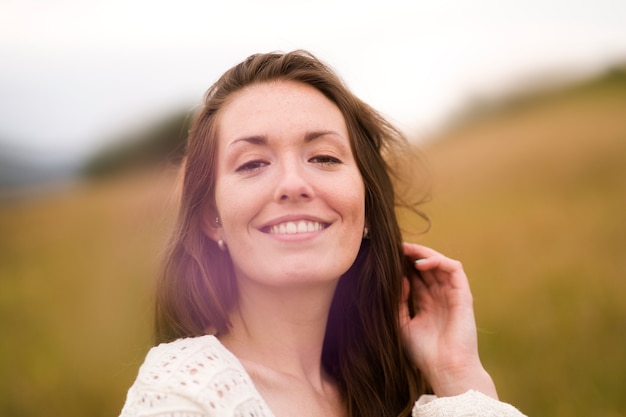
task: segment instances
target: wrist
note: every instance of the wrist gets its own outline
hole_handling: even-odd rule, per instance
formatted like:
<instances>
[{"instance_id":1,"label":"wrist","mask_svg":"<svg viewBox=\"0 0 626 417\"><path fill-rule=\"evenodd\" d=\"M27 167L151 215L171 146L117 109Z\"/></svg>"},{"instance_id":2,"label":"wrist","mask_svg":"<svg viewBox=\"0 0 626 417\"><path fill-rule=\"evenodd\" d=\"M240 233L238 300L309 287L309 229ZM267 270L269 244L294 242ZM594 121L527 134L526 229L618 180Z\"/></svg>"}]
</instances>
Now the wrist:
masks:
<instances>
[{"instance_id":1,"label":"wrist","mask_svg":"<svg viewBox=\"0 0 626 417\"><path fill-rule=\"evenodd\" d=\"M494 382L489 374L480 363L475 365L462 367L457 369L445 369L432 372L427 378L435 394L439 397L446 397L460 395L470 390L478 391L495 399L498 399L498 397Z\"/></svg>"}]
</instances>

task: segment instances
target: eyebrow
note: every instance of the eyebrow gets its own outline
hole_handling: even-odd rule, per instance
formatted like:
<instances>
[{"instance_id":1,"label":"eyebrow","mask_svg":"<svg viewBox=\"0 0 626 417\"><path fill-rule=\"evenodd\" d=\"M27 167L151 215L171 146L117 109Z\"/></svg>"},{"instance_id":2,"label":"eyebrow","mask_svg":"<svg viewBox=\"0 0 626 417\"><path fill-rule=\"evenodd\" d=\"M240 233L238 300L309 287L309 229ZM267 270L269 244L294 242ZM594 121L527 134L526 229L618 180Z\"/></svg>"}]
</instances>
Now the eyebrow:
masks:
<instances>
[{"instance_id":1,"label":"eyebrow","mask_svg":"<svg viewBox=\"0 0 626 417\"><path fill-rule=\"evenodd\" d=\"M263 145L267 144L267 139L265 136L259 135L254 135L256 136L244 137L236 139L230 143L229 143L227 147L230 147L238 143L243 142L244 142L256 145Z\"/></svg>"},{"instance_id":2,"label":"eyebrow","mask_svg":"<svg viewBox=\"0 0 626 417\"><path fill-rule=\"evenodd\" d=\"M243 142L255 145L266 145L268 141L266 136L262 135L255 135L253 136L249 136L243 137L236 139L229 144L228 145L229 148L234 145L238 143ZM330 130L324 130L318 131L307 132L304 137L304 143L309 143L319 138L324 136L331 135L341 137L340 133Z\"/></svg>"},{"instance_id":3,"label":"eyebrow","mask_svg":"<svg viewBox=\"0 0 626 417\"><path fill-rule=\"evenodd\" d=\"M328 131L319 131L307 132L307 133L304 138L304 143L308 143L320 137L328 135L332 135L341 137L341 135L340 134L336 132L331 130L326 130Z\"/></svg>"}]
</instances>

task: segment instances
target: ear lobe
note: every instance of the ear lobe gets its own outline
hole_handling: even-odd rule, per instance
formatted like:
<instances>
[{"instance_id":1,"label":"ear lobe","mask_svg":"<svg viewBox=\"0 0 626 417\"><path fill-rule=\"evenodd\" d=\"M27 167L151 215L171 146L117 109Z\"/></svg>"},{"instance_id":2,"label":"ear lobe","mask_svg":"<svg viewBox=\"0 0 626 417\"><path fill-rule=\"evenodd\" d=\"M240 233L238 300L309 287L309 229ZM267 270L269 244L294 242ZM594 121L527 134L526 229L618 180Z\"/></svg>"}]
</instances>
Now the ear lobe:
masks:
<instances>
[{"instance_id":1,"label":"ear lobe","mask_svg":"<svg viewBox=\"0 0 626 417\"><path fill-rule=\"evenodd\" d=\"M216 222L216 217L212 211L204 215L201 221L200 227L204 234L211 239L217 242L221 238L221 234L219 229L221 229L221 225Z\"/></svg>"}]
</instances>

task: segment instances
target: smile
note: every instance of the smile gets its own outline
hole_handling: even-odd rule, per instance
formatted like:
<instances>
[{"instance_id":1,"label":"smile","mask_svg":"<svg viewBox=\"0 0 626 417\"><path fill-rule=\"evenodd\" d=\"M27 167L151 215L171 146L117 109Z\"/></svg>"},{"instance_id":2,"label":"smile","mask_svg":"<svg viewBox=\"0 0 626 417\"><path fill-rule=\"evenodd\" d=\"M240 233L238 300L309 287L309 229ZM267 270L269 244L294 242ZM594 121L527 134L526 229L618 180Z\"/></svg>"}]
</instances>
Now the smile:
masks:
<instances>
[{"instance_id":1,"label":"smile","mask_svg":"<svg viewBox=\"0 0 626 417\"><path fill-rule=\"evenodd\" d=\"M292 234L307 233L319 231L325 229L327 225L319 222L311 221L299 220L301 221L290 221L278 224L272 226L268 228L268 233L273 234Z\"/></svg>"}]
</instances>

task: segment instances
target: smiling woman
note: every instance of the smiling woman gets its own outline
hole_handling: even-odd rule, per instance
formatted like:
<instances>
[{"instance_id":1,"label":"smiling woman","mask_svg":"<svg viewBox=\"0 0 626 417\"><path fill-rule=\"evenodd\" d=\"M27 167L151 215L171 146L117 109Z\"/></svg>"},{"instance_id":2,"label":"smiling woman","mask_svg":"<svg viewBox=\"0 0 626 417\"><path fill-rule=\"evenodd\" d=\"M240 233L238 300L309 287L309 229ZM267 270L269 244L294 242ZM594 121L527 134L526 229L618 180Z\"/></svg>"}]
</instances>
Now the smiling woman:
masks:
<instances>
[{"instance_id":1,"label":"smiling woman","mask_svg":"<svg viewBox=\"0 0 626 417\"><path fill-rule=\"evenodd\" d=\"M376 112L353 95L329 68L305 51L255 55L229 70L210 88L190 130L179 215L157 293L156 308L156 341L161 344L150 351L129 394L121 416L373 416L521 415L516 409L499 401L491 379L479 361L470 289L461 265L431 249L403 242L395 213L396 195L391 177L398 175L385 160L409 149L403 136Z\"/></svg>"},{"instance_id":2,"label":"smiling woman","mask_svg":"<svg viewBox=\"0 0 626 417\"><path fill-rule=\"evenodd\" d=\"M235 94L220 111L217 136L217 161L216 177L214 210L207 210L204 224L206 233L216 241L221 240L227 243L236 273L238 287L241 292L249 279L270 285L274 282L300 284L317 280L329 281L323 299L331 299L338 279L354 262L362 240L365 212L364 184L352 154L346 124L338 107L317 90L304 84L288 81L257 84ZM221 219L220 227L215 227L214 217ZM280 288L272 288L277 295Z\"/></svg>"}]
</instances>

